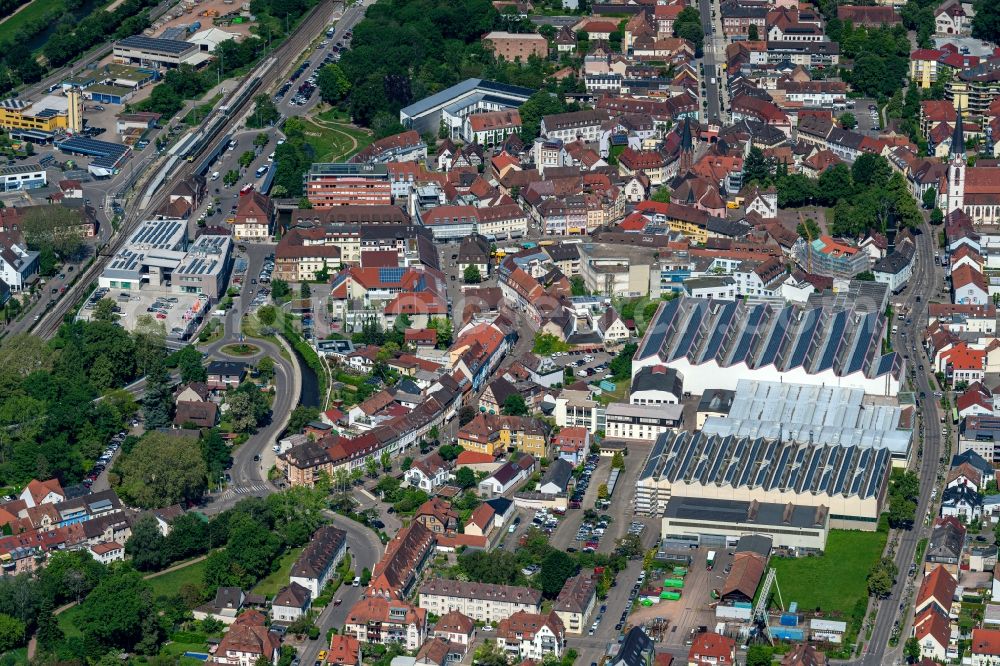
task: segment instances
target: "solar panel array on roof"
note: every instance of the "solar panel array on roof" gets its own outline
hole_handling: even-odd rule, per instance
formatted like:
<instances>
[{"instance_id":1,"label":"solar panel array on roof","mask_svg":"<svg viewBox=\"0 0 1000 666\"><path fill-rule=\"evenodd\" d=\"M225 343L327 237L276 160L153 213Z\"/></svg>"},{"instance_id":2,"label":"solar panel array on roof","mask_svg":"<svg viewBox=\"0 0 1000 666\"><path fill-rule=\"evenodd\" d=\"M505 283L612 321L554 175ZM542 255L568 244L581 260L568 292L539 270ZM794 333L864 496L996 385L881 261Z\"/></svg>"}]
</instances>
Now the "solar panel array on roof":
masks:
<instances>
[{"instance_id":1,"label":"solar panel array on roof","mask_svg":"<svg viewBox=\"0 0 1000 666\"><path fill-rule=\"evenodd\" d=\"M799 368L810 374L831 371L839 377L857 373L872 379L898 370L895 353L881 354L881 341L885 328L884 314L843 309L833 311L824 307L787 306L776 307L768 303L747 304L743 302L719 301L683 297L669 302L659 310L647 331L636 357L637 362L656 356L658 362L668 363L683 358L694 364L714 362L723 368L745 363L751 370L773 365L779 372Z\"/></svg>"},{"instance_id":2,"label":"solar panel array on roof","mask_svg":"<svg viewBox=\"0 0 1000 666\"><path fill-rule=\"evenodd\" d=\"M114 44L118 48L128 48L151 52L157 52L172 55L179 55L198 47L195 45L185 41L154 38L143 35L134 35L125 38Z\"/></svg>"},{"instance_id":3,"label":"solar panel array on roof","mask_svg":"<svg viewBox=\"0 0 1000 666\"><path fill-rule=\"evenodd\" d=\"M89 138L77 136L61 141L54 143L61 151L98 157L118 157L129 152L129 148L122 145Z\"/></svg>"},{"instance_id":4,"label":"solar panel array on roof","mask_svg":"<svg viewBox=\"0 0 1000 666\"><path fill-rule=\"evenodd\" d=\"M379 267L379 280L384 284L398 284L401 280L407 269L402 267Z\"/></svg>"},{"instance_id":5,"label":"solar panel array on roof","mask_svg":"<svg viewBox=\"0 0 1000 666\"><path fill-rule=\"evenodd\" d=\"M866 499L877 498L891 470L891 457L888 450L788 442L770 439L730 438L697 432L669 431L659 436L644 466L639 482L662 482L736 488L744 487L784 493L834 495Z\"/></svg>"}]
</instances>

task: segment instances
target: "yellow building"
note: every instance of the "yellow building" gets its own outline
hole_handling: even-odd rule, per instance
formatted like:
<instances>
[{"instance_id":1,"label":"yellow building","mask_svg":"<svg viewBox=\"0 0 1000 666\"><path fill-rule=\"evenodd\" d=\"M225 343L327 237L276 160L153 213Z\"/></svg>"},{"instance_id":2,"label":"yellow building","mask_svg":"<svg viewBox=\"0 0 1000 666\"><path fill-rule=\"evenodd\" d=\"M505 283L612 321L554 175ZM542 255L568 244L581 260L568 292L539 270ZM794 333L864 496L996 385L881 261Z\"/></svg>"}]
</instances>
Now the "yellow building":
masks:
<instances>
[{"instance_id":1,"label":"yellow building","mask_svg":"<svg viewBox=\"0 0 1000 666\"><path fill-rule=\"evenodd\" d=\"M78 90L70 90L66 96L56 95L48 95L35 102L12 98L0 101L0 127L10 130L34 130L52 132L58 130L83 131L83 117L81 97Z\"/></svg>"},{"instance_id":2,"label":"yellow building","mask_svg":"<svg viewBox=\"0 0 1000 666\"><path fill-rule=\"evenodd\" d=\"M688 237L692 242L703 245L707 242L708 236L707 227L698 224L693 222L685 221L674 218L667 220L671 231L680 233Z\"/></svg>"},{"instance_id":3,"label":"yellow building","mask_svg":"<svg viewBox=\"0 0 1000 666\"><path fill-rule=\"evenodd\" d=\"M470 422L461 428L457 434L458 444L466 450L490 455L495 457L503 455L510 451L527 453L537 458L546 457L548 450L548 446L545 426L543 422L530 417L500 416L492 414L480 413Z\"/></svg>"}]
</instances>

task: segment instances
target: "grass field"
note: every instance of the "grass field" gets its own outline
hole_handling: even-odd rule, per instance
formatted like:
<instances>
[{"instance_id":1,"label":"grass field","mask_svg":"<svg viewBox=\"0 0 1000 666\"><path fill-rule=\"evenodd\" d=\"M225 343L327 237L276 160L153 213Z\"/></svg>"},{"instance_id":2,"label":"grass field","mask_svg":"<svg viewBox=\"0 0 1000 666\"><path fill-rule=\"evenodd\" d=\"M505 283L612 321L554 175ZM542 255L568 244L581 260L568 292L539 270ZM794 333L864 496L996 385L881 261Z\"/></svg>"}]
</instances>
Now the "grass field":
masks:
<instances>
[{"instance_id":1,"label":"grass field","mask_svg":"<svg viewBox=\"0 0 1000 666\"><path fill-rule=\"evenodd\" d=\"M49 12L64 6L63 0L32 0L26 6L22 6L18 12L10 16L0 23L0 35L12 35L24 27L28 23L42 19Z\"/></svg>"},{"instance_id":2,"label":"grass field","mask_svg":"<svg viewBox=\"0 0 1000 666\"><path fill-rule=\"evenodd\" d=\"M314 120L304 120L305 130L308 142L313 146L316 154L315 160L319 162L334 162L346 160L370 144L373 140L372 136L365 131L349 124L343 120L333 120L334 116L329 116L325 113L319 116ZM331 120L326 120L322 116L327 116Z\"/></svg>"},{"instance_id":3,"label":"grass field","mask_svg":"<svg viewBox=\"0 0 1000 666\"><path fill-rule=\"evenodd\" d=\"M818 607L825 611L849 614L859 599L867 598L866 578L871 566L882 554L886 541L886 534L879 532L830 530L827 546L824 556L793 559L787 558L773 558L770 565L777 570L777 580L785 606L795 600L803 611L812 611Z\"/></svg>"},{"instance_id":4,"label":"grass field","mask_svg":"<svg viewBox=\"0 0 1000 666\"><path fill-rule=\"evenodd\" d=\"M152 590L154 598L161 596L175 596L184 584L199 584L203 582L206 560L201 560L190 565L160 576L154 577L147 580Z\"/></svg>"},{"instance_id":5,"label":"grass field","mask_svg":"<svg viewBox=\"0 0 1000 666\"><path fill-rule=\"evenodd\" d=\"M82 637L82 633L75 623L76 618L80 616L81 608L78 604L57 616L58 624L66 638Z\"/></svg>"},{"instance_id":6,"label":"grass field","mask_svg":"<svg viewBox=\"0 0 1000 666\"><path fill-rule=\"evenodd\" d=\"M273 597L281 587L288 585L290 569L303 549L301 548L296 548L287 552L279 561L279 565L277 569L266 577L254 588L253 592L269 597Z\"/></svg>"}]
</instances>

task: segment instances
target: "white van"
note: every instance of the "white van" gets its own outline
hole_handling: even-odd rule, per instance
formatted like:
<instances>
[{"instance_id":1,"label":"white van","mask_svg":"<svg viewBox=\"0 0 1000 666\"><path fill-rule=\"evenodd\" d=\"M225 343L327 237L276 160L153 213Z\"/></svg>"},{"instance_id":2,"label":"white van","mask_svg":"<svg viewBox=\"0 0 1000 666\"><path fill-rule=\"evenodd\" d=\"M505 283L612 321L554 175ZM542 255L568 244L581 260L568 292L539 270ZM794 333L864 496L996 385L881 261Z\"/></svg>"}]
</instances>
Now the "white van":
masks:
<instances>
[{"instance_id":1,"label":"white van","mask_svg":"<svg viewBox=\"0 0 1000 666\"><path fill-rule=\"evenodd\" d=\"M220 176L220 172L218 171L214 171L211 176L211 180L214 181L218 180Z\"/></svg>"},{"instance_id":2,"label":"white van","mask_svg":"<svg viewBox=\"0 0 1000 666\"><path fill-rule=\"evenodd\" d=\"M362 577L358 576L353 579L352 586L357 587L359 587L361 583L361 578Z\"/></svg>"}]
</instances>

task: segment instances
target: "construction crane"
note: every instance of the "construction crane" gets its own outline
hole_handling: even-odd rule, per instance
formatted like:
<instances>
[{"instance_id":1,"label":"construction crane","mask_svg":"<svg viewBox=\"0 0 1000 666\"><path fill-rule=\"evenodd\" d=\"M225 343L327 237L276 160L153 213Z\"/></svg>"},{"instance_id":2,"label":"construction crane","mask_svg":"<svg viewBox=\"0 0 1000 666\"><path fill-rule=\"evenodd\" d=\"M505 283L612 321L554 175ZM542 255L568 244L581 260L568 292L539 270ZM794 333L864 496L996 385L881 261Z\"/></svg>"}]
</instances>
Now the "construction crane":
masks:
<instances>
[{"instance_id":1,"label":"construction crane","mask_svg":"<svg viewBox=\"0 0 1000 666\"><path fill-rule=\"evenodd\" d=\"M773 645L773 640L768 625L768 617L767 610L773 587L778 597L779 606L784 613L784 606L777 580L776 569L770 567L764 581L756 604L753 610L753 614L752 618L756 628L756 636L766 638L769 643Z\"/></svg>"}]
</instances>

